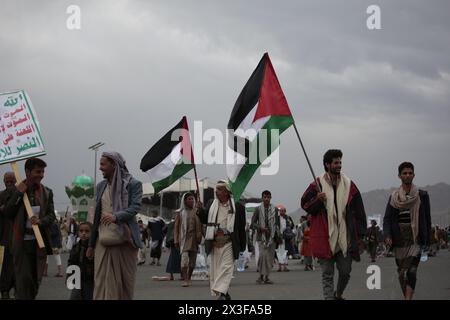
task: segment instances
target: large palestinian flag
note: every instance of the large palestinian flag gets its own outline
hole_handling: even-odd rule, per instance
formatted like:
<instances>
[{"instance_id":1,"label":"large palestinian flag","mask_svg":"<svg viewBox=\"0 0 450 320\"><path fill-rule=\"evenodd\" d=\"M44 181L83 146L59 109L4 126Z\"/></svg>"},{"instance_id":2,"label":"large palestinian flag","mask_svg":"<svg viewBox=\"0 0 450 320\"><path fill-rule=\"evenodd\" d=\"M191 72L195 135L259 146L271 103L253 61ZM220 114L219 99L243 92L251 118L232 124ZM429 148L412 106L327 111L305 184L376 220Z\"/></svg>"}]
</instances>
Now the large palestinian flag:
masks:
<instances>
[{"instance_id":1,"label":"large palestinian flag","mask_svg":"<svg viewBox=\"0 0 450 320\"><path fill-rule=\"evenodd\" d=\"M280 85L269 57L268 53L265 53L240 94L234 106L227 128L232 132L228 144L228 152L231 152L232 156L227 155L227 172L234 198L238 200L255 172L268 156L277 148L279 141L272 146L272 129L278 129L279 135L294 123L288 104ZM235 131L239 129L245 130L254 129L256 134L250 137ZM259 151L260 147L266 147L267 152L263 152L260 158ZM261 129L265 129L264 135ZM258 155L256 159L253 155Z\"/></svg>"},{"instance_id":2,"label":"large palestinian flag","mask_svg":"<svg viewBox=\"0 0 450 320\"><path fill-rule=\"evenodd\" d=\"M140 168L143 171L148 173L153 186L155 194L168 187L184 175L194 167L194 161L186 117L183 117L181 121L168 132L155 144L151 148L144 156L141 161ZM175 141L172 140L175 136Z\"/></svg>"}]
</instances>

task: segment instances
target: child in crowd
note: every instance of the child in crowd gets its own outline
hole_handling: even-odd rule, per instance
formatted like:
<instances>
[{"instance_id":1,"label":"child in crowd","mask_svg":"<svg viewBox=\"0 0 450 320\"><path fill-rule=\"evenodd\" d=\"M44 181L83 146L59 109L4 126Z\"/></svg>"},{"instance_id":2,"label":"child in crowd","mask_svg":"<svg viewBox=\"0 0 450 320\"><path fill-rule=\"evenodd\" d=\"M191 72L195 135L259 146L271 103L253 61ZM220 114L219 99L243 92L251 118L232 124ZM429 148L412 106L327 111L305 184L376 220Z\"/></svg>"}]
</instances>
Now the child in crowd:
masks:
<instances>
[{"instance_id":1,"label":"child in crowd","mask_svg":"<svg viewBox=\"0 0 450 320\"><path fill-rule=\"evenodd\" d=\"M94 259L88 259L86 256L86 252L88 248L89 241L92 225L89 221L80 223L78 232L79 240L72 248L70 252L70 256L68 262L68 266L72 265L76 265L80 268L81 282L81 289L72 289L70 300L93 300L94 282Z\"/></svg>"}]
</instances>

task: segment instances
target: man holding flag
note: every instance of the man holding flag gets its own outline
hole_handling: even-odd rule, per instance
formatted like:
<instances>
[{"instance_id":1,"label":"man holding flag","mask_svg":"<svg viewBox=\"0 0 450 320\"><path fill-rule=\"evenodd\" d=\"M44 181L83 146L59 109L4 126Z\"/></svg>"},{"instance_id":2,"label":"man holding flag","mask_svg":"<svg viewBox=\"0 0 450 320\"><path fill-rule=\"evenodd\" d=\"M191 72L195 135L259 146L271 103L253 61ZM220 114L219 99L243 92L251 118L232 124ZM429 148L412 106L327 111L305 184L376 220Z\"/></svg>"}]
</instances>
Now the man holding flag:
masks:
<instances>
[{"instance_id":1,"label":"man holding flag","mask_svg":"<svg viewBox=\"0 0 450 320\"><path fill-rule=\"evenodd\" d=\"M342 161L342 151L331 149L324 154L323 161L325 173L309 186L301 198L301 205L304 210L311 215L311 221L310 236L312 255L319 259L322 269L322 280L324 299L329 300L340 300L350 278L352 259L360 262L360 252L367 227L366 216L360 192L353 181L341 173ZM339 275L336 292L334 290L334 264L338 268Z\"/></svg>"}]
</instances>

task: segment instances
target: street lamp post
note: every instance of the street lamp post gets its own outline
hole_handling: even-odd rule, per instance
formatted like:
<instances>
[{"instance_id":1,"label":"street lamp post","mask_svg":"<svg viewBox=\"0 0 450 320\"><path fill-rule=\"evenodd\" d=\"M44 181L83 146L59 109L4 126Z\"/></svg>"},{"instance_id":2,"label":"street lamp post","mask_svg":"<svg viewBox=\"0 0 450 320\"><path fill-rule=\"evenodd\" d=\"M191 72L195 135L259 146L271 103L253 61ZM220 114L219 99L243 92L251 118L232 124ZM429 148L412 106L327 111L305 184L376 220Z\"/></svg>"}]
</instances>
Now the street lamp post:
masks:
<instances>
[{"instance_id":1,"label":"street lamp post","mask_svg":"<svg viewBox=\"0 0 450 320\"><path fill-rule=\"evenodd\" d=\"M88 149L93 150L94 150L95 154L94 174L94 199L95 201L96 191L96 185L97 167L97 153L98 149L104 145L105 145L105 143L99 142L89 147Z\"/></svg>"}]
</instances>

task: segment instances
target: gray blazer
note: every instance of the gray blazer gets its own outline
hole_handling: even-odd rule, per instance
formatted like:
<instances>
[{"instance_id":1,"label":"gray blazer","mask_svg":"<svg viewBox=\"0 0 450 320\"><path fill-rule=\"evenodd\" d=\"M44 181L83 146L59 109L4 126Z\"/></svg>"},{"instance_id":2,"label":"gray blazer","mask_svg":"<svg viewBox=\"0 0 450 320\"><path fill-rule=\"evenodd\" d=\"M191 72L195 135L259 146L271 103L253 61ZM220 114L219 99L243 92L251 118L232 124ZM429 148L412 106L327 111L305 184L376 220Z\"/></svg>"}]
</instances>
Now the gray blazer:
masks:
<instances>
[{"instance_id":1,"label":"gray blazer","mask_svg":"<svg viewBox=\"0 0 450 320\"><path fill-rule=\"evenodd\" d=\"M142 241L141 243L139 228L135 216L141 208L142 194L142 183L134 178L132 178L126 187L128 192L128 201L129 207L119 212L114 213L116 217L116 223L127 223L131 231L134 245L139 248L143 248ZM98 236L98 229L100 224L101 212L101 198L107 186L107 181L104 180L97 184L96 195L96 204L94 222L89 243L89 247L95 247Z\"/></svg>"}]
</instances>

